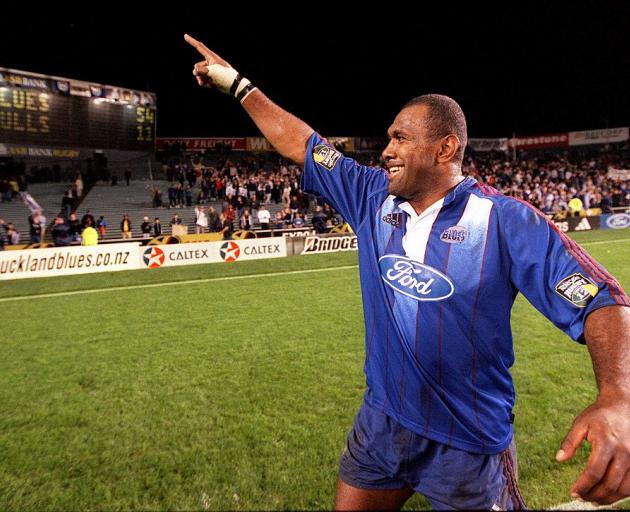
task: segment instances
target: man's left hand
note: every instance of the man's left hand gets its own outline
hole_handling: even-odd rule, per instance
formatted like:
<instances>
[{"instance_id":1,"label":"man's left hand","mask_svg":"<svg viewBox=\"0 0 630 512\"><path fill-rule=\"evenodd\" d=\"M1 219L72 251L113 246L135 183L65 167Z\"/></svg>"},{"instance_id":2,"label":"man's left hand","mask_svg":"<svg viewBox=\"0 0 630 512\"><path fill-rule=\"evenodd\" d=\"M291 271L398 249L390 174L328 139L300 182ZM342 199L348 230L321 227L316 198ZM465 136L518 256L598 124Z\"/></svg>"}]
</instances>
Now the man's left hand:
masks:
<instances>
[{"instance_id":1,"label":"man's left hand","mask_svg":"<svg viewBox=\"0 0 630 512\"><path fill-rule=\"evenodd\" d=\"M584 410L574 421L571 429L562 443L556 458L559 462L570 460L585 439L591 444L592 448L586 467L575 481L571 489L572 497L603 505L614 503L630 495L630 400L626 397L616 397L612 399L600 399Z\"/></svg>"}]
</instances>

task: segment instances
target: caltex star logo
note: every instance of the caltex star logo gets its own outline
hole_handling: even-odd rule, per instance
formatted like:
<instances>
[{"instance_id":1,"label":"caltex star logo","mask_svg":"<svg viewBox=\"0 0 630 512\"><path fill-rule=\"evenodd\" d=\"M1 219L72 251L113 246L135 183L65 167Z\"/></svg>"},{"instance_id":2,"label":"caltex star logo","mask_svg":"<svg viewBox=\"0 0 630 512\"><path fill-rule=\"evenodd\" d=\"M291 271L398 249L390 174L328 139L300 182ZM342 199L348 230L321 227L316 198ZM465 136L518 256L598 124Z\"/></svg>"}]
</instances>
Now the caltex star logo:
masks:
<instances>
[{"instance_id":1,"label":"caltex star logo","mask_svg":"<svg viewBox=\"0 0 630 512\"><path fill-rule=\"evenodd\" d=\"M156 247L151 247L146 250L143 255L143 260L148 268L159 268L164 262L165 257L163 252L160 248Z\"/></svg>"},{"instance_id":2,"label":"caltex star logo","mask_svg":"<svg viewBox=\"0 0 630 512\"><path fill-rule=\"evenodd\" d=\"M240 249L237 243L230 241L223 244L220 249L220 254L223 260L227 262L231 262L237 260L240 255Z\"/></svg>"}]
</instances>

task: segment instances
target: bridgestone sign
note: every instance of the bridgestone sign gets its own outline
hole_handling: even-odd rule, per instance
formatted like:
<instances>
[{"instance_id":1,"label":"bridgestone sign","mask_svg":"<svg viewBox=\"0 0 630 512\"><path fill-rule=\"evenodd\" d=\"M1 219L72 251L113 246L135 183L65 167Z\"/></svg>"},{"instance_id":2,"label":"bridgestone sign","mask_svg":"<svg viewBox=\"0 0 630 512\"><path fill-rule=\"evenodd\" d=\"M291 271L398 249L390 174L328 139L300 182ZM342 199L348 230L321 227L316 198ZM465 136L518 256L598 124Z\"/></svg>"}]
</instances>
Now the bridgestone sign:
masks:
<instances>
[{"instance_id":1,"label":"bridgestone sign","mask_svg":"<svg viewBox=\"0 0 630 512\"><path fill-rule=\"evenodd\" d=\"M300 255L338 252L345 251L353 251L358 249L358 241L356 236L340 236L338 237L307 237L306 239L304 248Z\"/></svg>"}]
</instances>

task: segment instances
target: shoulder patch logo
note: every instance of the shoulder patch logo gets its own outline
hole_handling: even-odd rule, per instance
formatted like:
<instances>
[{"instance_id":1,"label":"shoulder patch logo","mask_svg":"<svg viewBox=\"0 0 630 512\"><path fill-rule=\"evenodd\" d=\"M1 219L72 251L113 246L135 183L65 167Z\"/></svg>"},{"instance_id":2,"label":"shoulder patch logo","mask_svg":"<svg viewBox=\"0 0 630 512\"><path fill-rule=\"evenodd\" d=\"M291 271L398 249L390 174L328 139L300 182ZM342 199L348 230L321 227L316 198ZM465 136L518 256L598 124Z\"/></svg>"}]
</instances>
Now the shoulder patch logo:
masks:
<instances>
[{"instance_id":1,"label":"shoulder patch logo","mask_svg":"<svg viewBox=\"0 0 630 512\"><path fill-rule=\"evenodd\" d=\"M326 169L330 171L332 170L341 156L342 155L338 151L331 147L326 145L316 145L313 150L313 158L314 162L320 165Z\"/></svg>"},{"instance_id":2,"label":"shoulder patch logo","mask_svg":"<svg viewBox=\"0 0 630 512\"><path fill-rule=\"evenodd\" d=\"M599 291L598 287L591 281L579 273L575 273L570 276L565 278L558 283L555 288L556 292L566 300L580 308L586 307Z\"/></svg>"},{"instance_id":3,"label":"shoulder patch logo","mask_svg":"<svg viewBox=\"0 0 630 512\"><path fill-rule=\"evenodd\" d=\"M468 236L468 231L465 227L459 226L451 226L443 231L440 236L440 240L446 243L452 244L457 243L462 243Z\"/></svg>"}]
</instances>

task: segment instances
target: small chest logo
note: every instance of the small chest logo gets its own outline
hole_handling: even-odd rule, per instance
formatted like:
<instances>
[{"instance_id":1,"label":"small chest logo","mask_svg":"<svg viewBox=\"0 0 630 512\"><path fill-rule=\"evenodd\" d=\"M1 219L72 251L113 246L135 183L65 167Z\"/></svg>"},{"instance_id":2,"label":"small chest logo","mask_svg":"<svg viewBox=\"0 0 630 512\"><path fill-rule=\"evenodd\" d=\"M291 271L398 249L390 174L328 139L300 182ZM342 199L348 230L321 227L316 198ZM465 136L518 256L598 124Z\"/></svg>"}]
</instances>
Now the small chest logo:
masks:
<instances>
[{"instance_id":1,"label":"small chest logo","mask_svg":"<svg viewBox=\"0 0 630 512\"><path fill-rule=\"evenodd\" d=\"M316 145L313 150L313 158L314 162L320 165L326 169L330 171L332 170L341 156L342 155L338 151L331 147L326 145Z\"/></svg>"},{"instance_id":2,"label":"small chest logo","mask_svg":"<svg viewBox=\"0 0 630 512\"><path fill-rule=\"evenodd\" d=\"M402 213L391 213L382 217L383 221L392 225L396 228L400 227L402 223L403 215Z\"/></svg>"},{"instance_id":3,"label":"small chest logo","mask_svg":"<svg viewBox=\"0 0 630 512\"><path fill-rule=\"evenodd\" d=\"M440 240L446 243L454 244L455 243L459 244L463 242L468 236L468 230L461 226L451 226L442 232L440 236Z\"/></svg>"}]
</instances>

